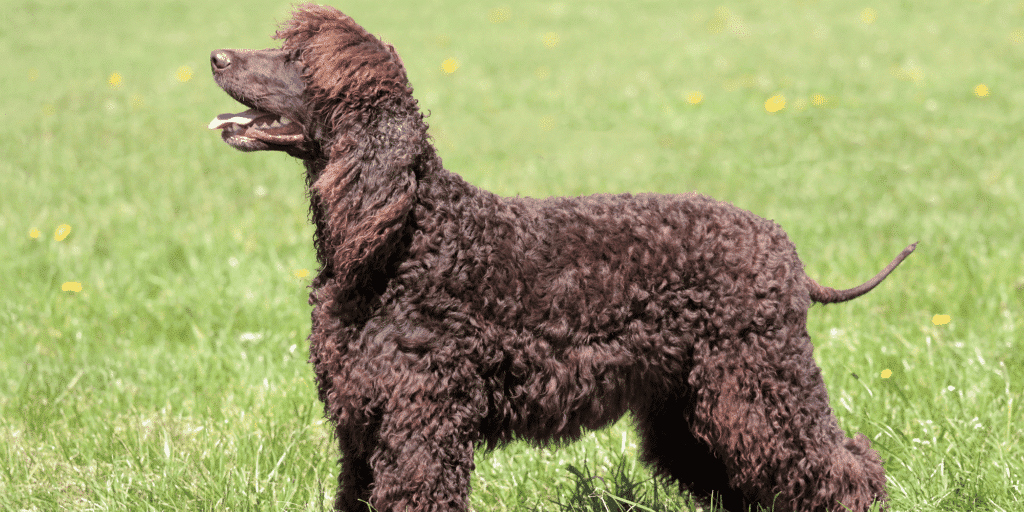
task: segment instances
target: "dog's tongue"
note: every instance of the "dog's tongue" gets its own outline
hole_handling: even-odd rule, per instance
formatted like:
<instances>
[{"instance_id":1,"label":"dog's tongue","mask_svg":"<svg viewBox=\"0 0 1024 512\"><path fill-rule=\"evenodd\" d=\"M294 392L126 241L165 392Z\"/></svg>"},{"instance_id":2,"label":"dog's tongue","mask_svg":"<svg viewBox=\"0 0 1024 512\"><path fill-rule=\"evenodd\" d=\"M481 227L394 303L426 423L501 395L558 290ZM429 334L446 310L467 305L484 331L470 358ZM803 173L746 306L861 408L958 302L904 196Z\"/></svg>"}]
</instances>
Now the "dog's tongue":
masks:
<instances>
[{"instance_id":1,"label":"dog's tongue","mask_svg":"<svg viewBox=\"0 0 1024 512\"><path fill-rule=\"evenodd\" d=\"M267 113L254 109L250 109L246 111L238 113L227 113L216 116L208 125L208 129L219 129L229 124L247 125L253 122L257 118Z\"/></svg>"}]
</instances>

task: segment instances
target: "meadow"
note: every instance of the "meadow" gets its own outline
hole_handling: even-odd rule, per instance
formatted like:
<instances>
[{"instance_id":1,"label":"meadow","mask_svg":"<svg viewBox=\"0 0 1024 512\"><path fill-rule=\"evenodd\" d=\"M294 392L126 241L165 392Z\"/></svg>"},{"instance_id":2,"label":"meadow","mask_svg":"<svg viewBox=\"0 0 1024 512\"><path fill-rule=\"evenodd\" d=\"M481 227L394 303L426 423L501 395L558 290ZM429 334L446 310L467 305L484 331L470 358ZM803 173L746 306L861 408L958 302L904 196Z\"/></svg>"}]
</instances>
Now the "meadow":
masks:
<instances>
[{"instance_id":1,"label":"meadow","mask_svg":"<svg viewBox=\"0 0 1024 512\"><path fill-rule=\"evenodd\" d=\"M839 289L864 282L910 242L921 241L917 251L876 291L849 303L811 308L808 326L836 415L847 433L864 432L885 460L893 511L1023 511L1024 269L1024 85L1024 3L980 0L917 3L878 0L551 2L376 1L340 0L332 4L399 48L445 167L498 194L540 196L626 191L701 192L775 220L790 234L812 278ZM307 361L308 285L316 269L301 164L282 154L236 152L204 127L217 113L243 110L212 82L207 61L213 48L270 48L276 23L289 18L290 4L281 0L234 2L15 0L6 3L0 38L4 99L0 103L0 498L1 510L321 510L330 508L338 460ZM473 510L696 510L684 495L656 482L636 459L637 442L627 418L572 445L539 449L520 443L478 456L471 499Z\"/></svg>"}]
</instances>

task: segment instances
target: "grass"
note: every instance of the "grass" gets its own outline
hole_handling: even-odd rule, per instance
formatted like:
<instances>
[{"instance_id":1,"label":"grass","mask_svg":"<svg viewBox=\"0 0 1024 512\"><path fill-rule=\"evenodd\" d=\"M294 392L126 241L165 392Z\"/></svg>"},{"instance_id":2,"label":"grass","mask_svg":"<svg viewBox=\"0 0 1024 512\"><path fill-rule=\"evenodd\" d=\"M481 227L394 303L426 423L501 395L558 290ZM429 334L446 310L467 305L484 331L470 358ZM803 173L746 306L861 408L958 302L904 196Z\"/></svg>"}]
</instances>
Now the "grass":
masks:
<instances>
[{"instance_id":1,"label":"grass","mask_svg":"<svg viewBox=\"0 0 1024 512\"><path fill-rule=\"evenodd\" d=\"M1012 2L791 2L516 3L409 2L398 6L358 0L337 5L400 49L446 166L495 193L542 196L617 191L704 192L775 220L789 232L812 276L829 286L850 287L872 275L910 241L922 241L916 253L879 289L849 304L811 309L809 326L835 411L847 432L865 432L886 461L893 511L1018 511L1024 502L1021 398L1024 362L1019 346L1024 326L1024 185L1022 181L1024 100L1018 72L1024 60L1024 9ZM240 108L213 84L206 67L208 51L222 47L268 47L275 22L287 18L287 2L260 0L239 6L215 1L191 8L171 2L8 2L0 42L5 97L0 112L0 510L319 510L330 505L337 458L313 388L304 342L309 327L305 270L315 271L300 165L284 155L236 153L203 127L216 113ZM636 441L626 419L571 446L536 449L520 444L478 455L471 506L477 510L616 510L615 505L691 510L686 497L656 485L635 458ZM785 98L785 109L766 112L776 94ZM71 230L60 242L52 235L65 223ZM67 282L81 283L81 291L61 291Z\"/></svg>"}]
</instances>

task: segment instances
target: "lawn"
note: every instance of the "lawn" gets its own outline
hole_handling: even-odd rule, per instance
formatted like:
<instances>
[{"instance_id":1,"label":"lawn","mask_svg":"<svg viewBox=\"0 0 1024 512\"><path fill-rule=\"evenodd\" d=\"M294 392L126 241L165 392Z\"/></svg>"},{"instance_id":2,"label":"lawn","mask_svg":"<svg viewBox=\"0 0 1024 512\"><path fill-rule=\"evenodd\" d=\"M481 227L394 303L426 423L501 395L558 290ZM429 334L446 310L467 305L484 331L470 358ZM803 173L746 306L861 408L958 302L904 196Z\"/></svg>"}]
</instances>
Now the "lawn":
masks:
<instances>
[{"instance_id":1,"label":"lawn","mask_svg":"<svg viewBox=\"0 0 1024 512\"><path fill-rule=\"evenodd\" d=\"M916 253L874 292L846 304L812 307L808 326L835 412L847 433L865 432L886 462L892 511L1024 510L1022 418L1024 306L1024 86L1024 3L999 1L847 2L832 0L717 2L636 1L479 3L450 1L380 2L353 0L333 4L399 48L445 167L498 194L540 196L628 191L703 192L774 220L787 230L812 278L839 289L864 282L910 242L921 241ZM262 48L278 44L269 37L291 9L286 1L211 2L8 0L0 40L5 98L0 107L0 510L322 510L332 502L338 457L306 362L309 313L306 288L316 268L300 163L283 154L235 152L204 126L218 113L243 109L212 83L208 52L221 47ZM627 418L570 446L539 449L519 443L478 456L471 504L475 510L615 510L616 497L659 510L693 510L685 496L655 482L635 458L638 443Z\"/></svg>"}]
</instances>

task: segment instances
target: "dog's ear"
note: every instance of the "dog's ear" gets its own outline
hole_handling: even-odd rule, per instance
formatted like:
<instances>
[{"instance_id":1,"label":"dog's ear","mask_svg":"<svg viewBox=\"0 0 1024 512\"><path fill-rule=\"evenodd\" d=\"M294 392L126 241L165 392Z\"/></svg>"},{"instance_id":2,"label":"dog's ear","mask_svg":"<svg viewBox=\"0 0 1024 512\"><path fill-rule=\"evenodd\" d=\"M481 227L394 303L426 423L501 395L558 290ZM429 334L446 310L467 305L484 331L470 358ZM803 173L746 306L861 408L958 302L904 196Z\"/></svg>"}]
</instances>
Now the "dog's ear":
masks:
<instances>
[{"instance_id":1,"label":"dog's ear","mask_svg":"<svg viewBox=\"0 0 1024 512\"><path fill-rule=\"evenodd\" d=\"M417 183L414 168L420 155L425 135L412 116L400 117L383 114L378 119L370 120L365 124L357 122L341 130L329 151L330 161L311 185L310 193L316 215L318 256L325 268L342 288L348 290L369 285L369 281L387 266L388 258L402 234L402 228L415 202Z\"/></svg>"}]
</instances>

